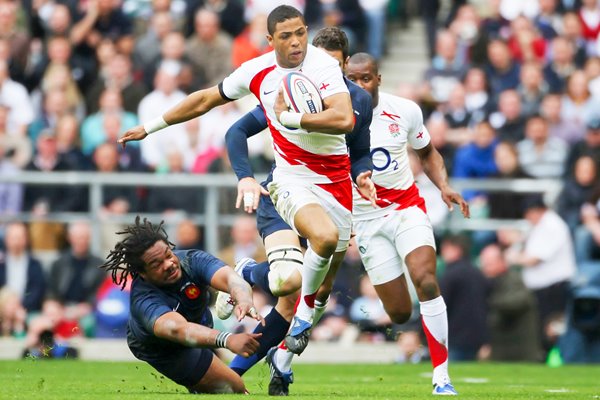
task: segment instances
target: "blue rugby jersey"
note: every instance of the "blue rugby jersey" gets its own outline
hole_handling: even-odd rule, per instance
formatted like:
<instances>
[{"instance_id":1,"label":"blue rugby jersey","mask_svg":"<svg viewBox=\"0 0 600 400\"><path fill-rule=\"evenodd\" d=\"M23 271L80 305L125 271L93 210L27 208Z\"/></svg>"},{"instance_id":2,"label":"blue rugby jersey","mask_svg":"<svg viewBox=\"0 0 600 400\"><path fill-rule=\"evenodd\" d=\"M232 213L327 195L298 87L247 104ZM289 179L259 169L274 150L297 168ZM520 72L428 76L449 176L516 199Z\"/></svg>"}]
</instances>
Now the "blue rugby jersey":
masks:
<instances>
[{"instance_id":1,"label":"blue rugby jersey","mask_svg":"<svg viewBox=\"0 0 600 400\"><path fill-rule=\"evenodd\" d=\"M131 287L130 302L131 306L127 337L129 347L135 356L145 360L167 356L172 349L186 347L178 343L156 337L153 332L153 326L158 318L168 312L175 311L181 314L187 321L210 327L214 326L212 316L208 308L210 297L208 289L212 278L215 272L227 264L211 255L201 250L175 250L174 254L179 259L182 271L182 277L178 282L172 285L161 287L155 286L145 281L139 276L134 279Z\"/></svg>"}]
</instances>

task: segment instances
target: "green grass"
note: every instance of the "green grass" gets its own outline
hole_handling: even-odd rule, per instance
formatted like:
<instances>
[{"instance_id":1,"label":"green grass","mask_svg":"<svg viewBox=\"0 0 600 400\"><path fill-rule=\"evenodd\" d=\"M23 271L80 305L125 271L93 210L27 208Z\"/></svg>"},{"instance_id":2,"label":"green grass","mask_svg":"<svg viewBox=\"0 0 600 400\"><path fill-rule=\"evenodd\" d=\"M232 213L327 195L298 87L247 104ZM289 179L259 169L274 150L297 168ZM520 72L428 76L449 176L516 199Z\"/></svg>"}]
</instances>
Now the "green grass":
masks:
<instances>
[{"instance_id":1,"label":"green grass","mask_svg":"<svg viewBox=\"0 0 600 400\"><path fill-rule=\"evenodd\" d=\"M25 360L21 361L0 361L0 399L126 399L163 400L189 398L185 389L167 380L144 363ZM461 398L470 399L600 399L600 366L566 366L552 369L542 365L500 364L456 364L451 366L451 375ZM299 365L295 366L295 382L291 387L291 397L313 399L337 398L342 399L431 399L430 370L429 364L409 365ZM268 370L262 363L243 377L253 397L267 398ZM234 395L217 395L209 398L222 399L240 398Z\"/></svg>"}]
</instances>

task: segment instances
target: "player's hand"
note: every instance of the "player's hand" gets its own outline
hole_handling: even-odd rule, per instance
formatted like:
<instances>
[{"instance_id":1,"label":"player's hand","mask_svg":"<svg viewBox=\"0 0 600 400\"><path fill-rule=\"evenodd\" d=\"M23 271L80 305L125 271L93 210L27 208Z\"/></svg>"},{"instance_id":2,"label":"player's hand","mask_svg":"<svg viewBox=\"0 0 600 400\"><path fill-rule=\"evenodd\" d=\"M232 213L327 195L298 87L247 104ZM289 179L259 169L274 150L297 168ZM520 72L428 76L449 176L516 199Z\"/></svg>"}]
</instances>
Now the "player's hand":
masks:
<instances>
[{"instance_id":1,"label":"player's hand","mask_svg":"<svg viewBox=\"0 0 600 400\"><path fill-rule=\"evenodd\" d=\"M459 205L461 212L465 218L470 218L470 211L468 203L464 199L460 194L451 188L446 188L448 189L443 190L441 194L443 200L447 206L450 211L453 211L453 204Z\"/></svg>"},{"instance_id":2,"label":"player's hand","mask_svg":"<svg viewBox=\"0 0 600 400\"><path fill-rule=\"evenodd\" d=\"M285 102L284 100L283 93L282 89L280 88L275 102L274 105L274 111L277 119L279 122L280 114L285 111L289 111L288 107Z\"/></svg>"},{"instance_id":3,"label":"player's hand","mask_svg":"<svg viewBox=\"0 0 600 400\"><path fill-rule=\"evenodd\" d=\"M234 312L238 321L241 321L246 315L260 322L264 327L265 323L264 318L259 314L253 304L244 302L238 302L234 308Z\"/></svg>"},{"instance_id":4,"label":"player's hand","mask_svg":"<svg viewBox=\"0 0 600 400\"><path fill-rule=\"evenodd\" d=\"M238 334L232 334L227 340L227 348L234 353L240 355L244 357L248 357L254 354L258 350L259 346L258 340L262 335L262 333L254 334L256 333L242 333Z\"/></svg>"},{"instance_id":5,"label":"player's hand","mask_svg":"<svg viewBox=\"0 0 600 400\"><path fill-rule=\"evenodd\" d=\"M121 144L124 149L126 144L126 143L130 141L137 141L142 140L148 136L142 124L132 128L125 132L121 138L117 140L117 143Z\"/></svg>"},{"instance_id":6,"label":"player's hand","mask_svg":"<svg viewBox=\"0 0 600 400\"><path fill-rule=\"evenodd\" d=\"M237 191L236 208L240 208L243 200L243 208L247 213L251 213L257 209L261 195L269 195L269 192L263 187L252 177L247 177L239 180L237 187Z\"/></svg>"},{"instance_id":7,"label":"player's hand","mask_svg":"<svg viewBox=\"0 0 600 400\"><path fill-rule=\"evenodd\" d=\"M371 179L372 171L365 171L358 175L356 180L358 188L362 196L368 199L375 208L376 202L378 200L375 186Z\"/></svg>"}]
</instances>

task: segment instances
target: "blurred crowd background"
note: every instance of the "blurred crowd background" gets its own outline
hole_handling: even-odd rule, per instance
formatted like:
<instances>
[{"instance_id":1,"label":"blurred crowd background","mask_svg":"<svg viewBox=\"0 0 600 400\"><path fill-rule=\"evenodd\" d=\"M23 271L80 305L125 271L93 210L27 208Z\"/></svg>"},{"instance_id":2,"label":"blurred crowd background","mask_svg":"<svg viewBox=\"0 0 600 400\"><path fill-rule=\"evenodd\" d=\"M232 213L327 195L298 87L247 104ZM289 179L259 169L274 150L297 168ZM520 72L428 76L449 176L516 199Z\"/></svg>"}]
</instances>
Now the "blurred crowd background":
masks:
<instances>
[{"instance_id":1,"label":"blurred crowd background","mask_svg":"<svg viewBox=\"0 0 600 400\"><path fill-rule=\"evenodd\" d=\"M429 64L418 82L405 82L386 91L415 100L422 108L427 126L452 178L549 179L560 182L564 190L552 198L509 190L464 192L476 218L527 221L527 230L518 226L468 232L449 232L442 227L450 215L415 158L413 169L437 233L441 289L448 305L451 360L487 360L600 362L600 6L598 0L421 0L1 0L0 5L0 176L17 176L22 170L51 174L56 171L139 172L150 174L233 174L223 143L228 127L255 105L252 99L228 104L185 124L170 127L124 149L114 143L124 130L157 116L195 90L215 85L243 62L270 50L266 41L266 14L278 4L288 3L304 11L311 36L322 26L340 25L349 35L352 52L366 51L384 63L390 56L390 48L412 24L420 24L427 39ZM0 335L21 338L28 355L57 356L70 354L69 339L76 337L124 337L128 310L127 288L122 292L97 267L113 245L119 224L105 223L100 254L92 254L90 221L84 218L67 224L44 218L59 212L93 213L104 218L132 213L157 213L172 222L168 231L178 248L205 248L203 229L193 218L206 212L202 189L104 186L101 210L89 210L88 187L9 183L0 180ZM426 357L417 308L410 323L399 327L390 323L365 273L354 245L350 247L325 319L312 333L316 341L398 341L398 362L417 362ZM265 259L253 216L242 215L234 208L235 188L231 188L218 210L237 215L231 226L223 227L221 258L232 265L243 256ZM254 172L268 173L272 162L270 137L265 132L248 142ZM273 301L256 291L256 301L266 311ZM252 329L226 320L226 328Z\"/></svg>"}]
</instances>

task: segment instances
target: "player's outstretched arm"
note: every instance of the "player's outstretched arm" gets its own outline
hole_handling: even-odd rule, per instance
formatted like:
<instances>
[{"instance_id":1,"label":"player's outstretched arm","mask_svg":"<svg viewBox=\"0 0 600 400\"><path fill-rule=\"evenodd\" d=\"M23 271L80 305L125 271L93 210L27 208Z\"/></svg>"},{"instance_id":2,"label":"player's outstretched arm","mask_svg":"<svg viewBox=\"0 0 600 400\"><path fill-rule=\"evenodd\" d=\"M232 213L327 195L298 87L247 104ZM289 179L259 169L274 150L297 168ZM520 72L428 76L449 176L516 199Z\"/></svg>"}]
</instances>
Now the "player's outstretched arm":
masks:
<instances>
[{"instance_id":1,"label":"player's outstretched arm","mask_svg":"<svg viewBox=\"0 0 600 400\"><path fill-rule=\"evenodd\" d=\"M204 114L215 107L224 104L229 101L223 98L219 90L218 85L210 88L194 92L189 95L182 101L167 111L167 112L151 121L147 121L144 125L139 125L125 132L123 136L117 141L124 146L127 142L132 141L142 140L148 135L172 125L187 121Z\"/></svg>"},{"instance_id":2,"label":"player's outstretched arm","mask_svg":"<svg viewBox=\"0 0 600 400\"><path fill-rule=\"evenodd\" d=\"M235 353L244 357L248 357L255 353L260 345L257 340L262 334L234 334L227 332L223 332L198 324L189 322L179 313L172 311L164 314L157 319L153 328L154 333L157 337L192 347L214 347L226 348Z\"/></svg>"},{"instance_id":3,"label":"player's outstretched arm","mask_svg":"<svg viewBox=\"0 0 600 400\"><path fill-rule=\"evenodd\" d=\"M235 303L234 312L239 321L248 316L259 321L264 325L264 320L253 305L252 290L249 284L241 277L230 266L225 266L215 272L211 280L211 286L216 289L230 294Z\"/></svg>"},{"instance_id":4,"label":"player's outstretched arm","mask_svg":"<svg viewBox=\"0 0 600 400\"><path fill-rule=\"evenodd\" d=\"M459 205L461 212L466 218L470 218L470 212L468 203L463 198L460 194L450 187L448 180L448 176L442 156L440 154L430 142L428 145L421 149L415 150L421 161L424 171L434 184L440 189L443 200L451 211L453 210L453 203Z\"/></svg>"},{"instance_id":5,"label":"player's outstretched arm","mask_svg":"<svg viewBox=\"0 0 600 400\"><path fill-rule=\"evenodd\" d=\"M338 93L324 98L324 111L317 113L305 113L301 115L300 123L300 127L305 130L329 134L345 134L352 131L355 123L353 111L349 93ZM277 118L281 121L280 118L281 113L288 110L284 100L282 91L280 91L274 107Z\"/></svg>"},{"instance_id":6,"label":"player's outstretched arm","mask_svg":"<svg viewBox=\"0 0 600 400\"><path fill-rule=\"evenodd\" d=\"M238 190L236 202L236 208L240 207L243 199L245 212L251 213L258 208L259 200L261 195L268 195L269 193L255 180L249 158L247 140L258 133L267 128L267 122L262 107L258 106L255 109L248 113L233 124L227 131L225 138L228 154L234 171L238 179Z\"/></svg>"}]
</instances>

